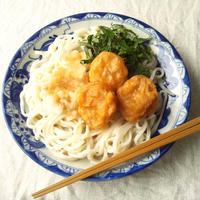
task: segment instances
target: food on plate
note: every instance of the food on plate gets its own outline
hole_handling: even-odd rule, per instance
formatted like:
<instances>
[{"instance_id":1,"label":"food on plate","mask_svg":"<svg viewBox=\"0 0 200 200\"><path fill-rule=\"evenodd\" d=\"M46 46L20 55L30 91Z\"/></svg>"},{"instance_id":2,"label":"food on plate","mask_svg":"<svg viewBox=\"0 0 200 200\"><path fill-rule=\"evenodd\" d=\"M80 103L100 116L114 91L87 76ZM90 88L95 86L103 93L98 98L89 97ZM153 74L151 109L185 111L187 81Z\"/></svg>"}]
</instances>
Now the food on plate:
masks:
<instances>
[{"instance_id":1,"label":"food on plate","mask_svg":"<svg viewBox=\"0 0 200 200\"><path fill-rule=\"evenodd\" d=\"M117 95L119 102L119 107L120 111L125 119L130 122L134 123L142 119L155 113L156 110L158 105L158 93L155 84L148 78L142 75L135 75L124 83L117 91Z\"/></svg>"},{"instance_id":2,"label":"food on plate","mask_svg":"<svg viewBox=\"0 0 200 200\"><path fill-rule=\"evenodd\" d=\"M28 128L32 129L35 139L43 142L46 146L56 157L67 160L72 161L80 159L88 159L91 163L96 163L150 139L158 127L165 105L162 100L162 90L156 92L156 87L153 83L160 83L164 75L163 70L157 66L157 60L147 43L150 39L139 38L134 32L121 25L112 24L111 27L100 26L98 27L92 27L88 30L84 29L77 30L73 34L59 35L49 47L47 51L34 52L43 58L36 60L32 63L30 70L30 78L20 95L20 105L22 114L27 118L26 122Z\"/></svg>"},{"instance_id":3,"label":"food on plate","mask_svg":"<svg viewBox=\"0 0 200 200\"><path fill-rule=\"evenodd\" d=\"M85 66L83 67L81 63L80 65L80 61L83 57L78 51L74 50L68 54L65 58L65 64L57 66L56 69L53 65L51 71L45 83L42 81L43 86L42 87L47 96L48 95L49 95L53 97L56 103L66 107L66 109L70 109L68 105L71 103L70 94L72 93L78 88L83 85L87 84L89 80L88 75L86 72L86 68ZM40 84L41 80L37 80Z\"/></svg>"},{"instance_id":4,"label":"food on plate","mask_svg":"<svg viewBox=\"0 0 200 200\"><path fill-rule=\"evenodd\" d=\"M91 129L98 129L105 128L105 126L107 126L110 121L111 116L116 112L116 98L115 94L104 85L102 83L92 82L81 87L77 93L76 102L77 100L78 108L78 112L82 118Z\"/></svg>"},{"instance_id":5,"label":"food on plate","mask_svg":"<svg viewBox=\"0 0 200 200\"><path fill-rule=\"evenodd\" d=\"M139 37L136 33L131 30L120 24L111 24L110 27L103 26L99 26L95 33L90 34L87 38L79 42L82 47L83 45L86 55L87 59L83 59L81 63L90 63L103 51L112 52L122 57L124 61L129 73L129 77L135 74L141 74L149 76L151 72L152 68L156 67L157 61L150 47L147 43L152 39L150 38L143 38Z\"/></svg>"},{"instance_id":6,"label":"food on plate","mask_svg":"<svg viewBox=\"0 0 200 200\"><path fill-rule=\"evenodd\" d=\"M111 52L107 52L103 51L93 60L90 66L89 74L89 78L90 82L100 82L104 84L112 90L116 90L124 83L127 78L128 72L127 68L124 63L124 60L119 56L118 55Z\"/></svg>"}]
</instances>

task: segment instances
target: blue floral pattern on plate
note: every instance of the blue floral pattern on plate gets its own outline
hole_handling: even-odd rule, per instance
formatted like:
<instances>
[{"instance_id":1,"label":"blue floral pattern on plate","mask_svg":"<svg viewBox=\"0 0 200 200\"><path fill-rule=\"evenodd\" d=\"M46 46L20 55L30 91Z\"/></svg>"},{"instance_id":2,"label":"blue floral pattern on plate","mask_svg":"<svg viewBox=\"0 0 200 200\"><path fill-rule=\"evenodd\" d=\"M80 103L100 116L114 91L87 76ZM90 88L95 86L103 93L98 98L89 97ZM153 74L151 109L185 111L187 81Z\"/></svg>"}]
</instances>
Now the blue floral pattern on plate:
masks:
<instances>
[{"instance_id":1,"label":"blue floral pattern on plate","mask_svg":"<svg viewBox=\"0 0 200 200\"><path fill-rule=\"evenodd\" d=\"M97 13L83 13L67 17L54 22L48 25L37 32L24 43L14 56L9 66L4 82L3 93L2 92L4 113L7 124L10 131L15 140L22 150L33 160L45 168L53 172L63 176L69 176L81 170L80 168L73 167L63 163L51 156L44 144L36 140L35 139L32 130L28 129L25 123L26 119L21 115L19 104L19 95L22 90L23 86L29 80L29 70L32 62L37 59L41 59L41 56L35 55L34 50L46 51L48 47L55 39L59 34L70 34L75 30L81 28L89 28L90 26L107 25L114 23L120 23L147 37L152 37L151 47L158 58L160 66L165 70L166 76L166 86L176 94L176 97L169 97L164 115L159 127L157 134L161 134L164 132L180 125L186 121L189 111L191 94L189 77L185 66L176 49L157 31L148 25L136 19L131 18L127 16L111 13L95 12ZM92 181L108 180L123 177L134 173L150 165L160 158L164 153L168 151L172 144L169 144L137 159L95 175L86 179Z\"/></svg>"}]
</instances>

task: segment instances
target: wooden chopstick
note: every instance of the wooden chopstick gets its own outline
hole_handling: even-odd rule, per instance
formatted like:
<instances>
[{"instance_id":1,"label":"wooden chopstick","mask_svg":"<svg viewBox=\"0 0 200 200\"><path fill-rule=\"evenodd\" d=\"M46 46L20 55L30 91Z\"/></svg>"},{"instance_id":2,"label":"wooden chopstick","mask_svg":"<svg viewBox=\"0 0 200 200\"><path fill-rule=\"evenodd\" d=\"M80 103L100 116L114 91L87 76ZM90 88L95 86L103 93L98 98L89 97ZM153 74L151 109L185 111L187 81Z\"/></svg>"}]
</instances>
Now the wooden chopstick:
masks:
<instances>
[{"instance_id":1,"label":"wooden chopstick","mask_svg":"<svg viewBox=\"0 0 200 200\"><path fill-rule=\"evenodd\" d=\"M37 198L46 194L73 183L86 178L100 172L115 166L123 162L127 161L131 159L139 156L156 149L160 147L173 142L187 136L196 132L200 131L200 117L198 117L180 126L161 135L155 137L146 142L131 148L110 158L95 165L91 167L81 171L67 178L66 178L59 182L49 186L39 191L32 194L33 198Z\"/></svg>"}]
</instances>

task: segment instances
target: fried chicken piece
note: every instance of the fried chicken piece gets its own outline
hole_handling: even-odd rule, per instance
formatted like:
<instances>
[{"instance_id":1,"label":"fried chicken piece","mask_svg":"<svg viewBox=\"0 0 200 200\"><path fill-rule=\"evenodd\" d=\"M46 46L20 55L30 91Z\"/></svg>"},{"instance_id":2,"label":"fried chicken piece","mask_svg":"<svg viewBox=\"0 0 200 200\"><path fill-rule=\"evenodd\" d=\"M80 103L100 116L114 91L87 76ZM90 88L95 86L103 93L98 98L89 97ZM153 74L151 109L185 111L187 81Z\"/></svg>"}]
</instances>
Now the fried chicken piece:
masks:
<instances>
[{"instance_id":1,"label":"fried chicken piece","mask_svg":"<svg viewBox=\"0 0 200 200\"><path fill-rule=\"evenodd\" d=\"M90 82L101 82L103 83L112 90L116 90L126 81L128 73L127 67L125 66L124 61L120 56L111 52L101 52L92 62L90 66L89 77Z\"/></svg>"},{"instance_id":2,"label":"fried chicken piece","mask_svg":"<svg viewBox=\"0 0 200 200\"><path fill-rule=\"evenodd\" d=\"M92 129L100 129L106 127L106 126L109 122L112 116L116 111L116 97L114 93L115 92L110 91L106 86L101 83L92 82L85 85L81 87L77 93L76 97L76 101L78 106L78 112L87 125Z\"/></svg>"},{"instance_id":3,"label":"fried chicken piece","mask_svg":"<svg viewBox=\"0 0 200 200\"><path fill-rule=\"evenodd\" d=\"M121 113L126 120L130 122L136 122L143 118L155 113L158 103L158 93L155 84L148 78L142 75L136 75L131 78L124 83L117 91L117 95L119 102L119 109Z\"/></svg>"}]
</instances>

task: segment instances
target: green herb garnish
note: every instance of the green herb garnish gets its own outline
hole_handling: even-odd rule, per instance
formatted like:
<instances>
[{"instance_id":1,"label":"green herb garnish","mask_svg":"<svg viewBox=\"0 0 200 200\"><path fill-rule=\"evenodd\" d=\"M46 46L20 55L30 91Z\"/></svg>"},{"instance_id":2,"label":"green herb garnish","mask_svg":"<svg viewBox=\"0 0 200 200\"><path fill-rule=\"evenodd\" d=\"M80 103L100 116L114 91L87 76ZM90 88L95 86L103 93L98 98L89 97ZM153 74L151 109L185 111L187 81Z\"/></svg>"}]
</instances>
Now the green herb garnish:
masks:
<instances>
[{"instance_id":1,"label":"green herb garnish","mask_svg":"<svg viewBox=\"0 0 200 200\"><path fill-rule=\"evenodd\" d=\"M89 35L86 40L80 41L80 46L83 46L86 54L87 59L80 62L83 64L87 64L92 62L95 57L103 51L107 51L115 53L122 57L124 60L129 72L129 76L132 76L134 74L143 74L148 76L150 74L150 70L143 67L143 62L146 60L151 61L152 57L152 53L151 48L146 43L152 39L150 38L139 38L133 31L126 28L122 25L118 24L112 24L110 28L105 26L99 26L96 35Z\"/></svg>"}]
</instances>

